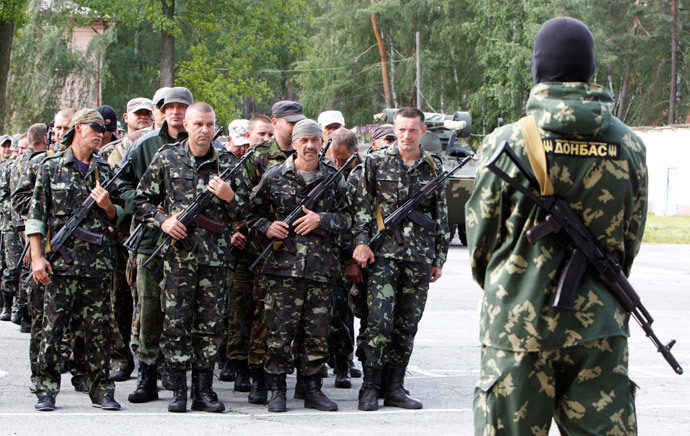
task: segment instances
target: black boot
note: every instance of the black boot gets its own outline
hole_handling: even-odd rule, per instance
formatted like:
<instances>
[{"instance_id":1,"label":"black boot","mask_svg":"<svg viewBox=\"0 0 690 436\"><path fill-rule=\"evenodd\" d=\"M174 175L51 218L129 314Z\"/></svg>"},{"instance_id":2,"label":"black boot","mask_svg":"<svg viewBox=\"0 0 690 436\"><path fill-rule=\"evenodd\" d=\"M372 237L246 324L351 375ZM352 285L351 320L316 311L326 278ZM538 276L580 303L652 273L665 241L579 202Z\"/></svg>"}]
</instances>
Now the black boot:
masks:
<instances>
[{"instance_id":1,"label":"black boot","mask_svg":"<svg viewBox=\"0 0 690 436\"><path fill-rule=\"evenodd\" d=\"M389 381L389 373L388 371L389 365L385 364L382 369L381 378L381 385L379 390L378 399L384 399ZM405 394L409 396L409 392L403 385L402 389Z\"/></svg>"},{"instance_id":2,"label":"black boot","mask_svg":"<svg viewBox=\"0 0 690 436\"><path fill-rule=\"evenodd\" d=\"M135 391L129 394L128 401L132 403L142 403L152 401L158 399L157 378L157 365L148 365L140 361L139 368L137 387Z\"/></svg>"},{"instance_id":3,"label":"black boot","mask_svg":"<svg viewBox=\"0 0 690 436\"><path fill-rule=\"evenodd\" d=\"M239 392L250 392L251 386L251 382L249 374L249 369L247 360L235 360L236 375L234 387L234 391Z\"/></svg>"},{"instance_id":4,"label":"black boot","mask_svg":"<svg viewBox=\"0 0 690 436\"><path fill-rule=\"evenodd\" d=\"M30 315L28 305L22 305L19 310L22 312L22 317L19 331L22 333L30 333L31 331L32 319Z\"/></svg>"},{"instance_id":5,"label":"black boot","mask_svg":"<svg viewBox=\"0 0 690 436\"><path fill-rule=\"evenodd\" d=\"M286 401L286 393L287 389L286 384L286 374L273 374L269 375L271 380L272 392L272 396L268 404L268 412L287 412Z\"/></svg>"},{"instance_id":6,"label":"black boot","mask_svg":"<svg viewBox=\"0 0 690 436\"><path fill-rule=\"evenodd\" d=\"M174 383L172 379L172 375L170 371L164 366L159 367L157 372L157 376L161 381L163 388L170 391L174 391Z\"/></svg>"},{"instance_id":7,"label":"black boot","mask_svg":"<svg viewBox=\"0 0 690 436\"><path fill-rule=\"evenodd\" d=\"M318 374L313 375L305 378L305 394L304 407L325 411L337 411L338 407L336 403L329 399L321 390L322 382L322 377Z\"/></svg>"},{"instance_id":8,"label":"black boot","mask_svg":"<svg viewBox=\"0 0 690 436\"><path fill-rule=\"evenodd\" d=\"M299 400L305 400L305 378L302 374L300 370L297 370L296 375L296 382L294 396L293 398Z\"/></svg>"},{"instance_id":9,"label":"black boot","mask_svg":"<svg viewBox=\"0 0 690 436\"><path fill-rule=\"evenodd\" d=\"M334 372L336 376L335 383L335 388L351 388L351 380L349 370L349 366L347 360L347 356L337 355L335 359L335 365Z\"/></svg>"},{"instance_id":10,"label":"black boot","mask_svg":"<svg viewBox=\"0 0 690 436\"><path fill-rule=\"evenodd\" d=\"M168 412L177 412L179 413L187 411L186 407L187 401L187 388L186 371L177 371L170 373L170 378L173 385L173 398L168 407Z\"/></svg>"},{"instance_id":11,"label":"black boot","mask_svg":"<svg viewBox=\"0 0 690 436\"><path fill-rule=\"evenodd\" d=\"M351 378L361 378L362 376L362 371L358 368L356 366L352 359L348 359L348 364Z\"/></svg>"},{"instance_id":12,"label":"black boot","mask_svg":"<svg viewBox=\"0 0 690 436\"><path fill-rule=\"evenodd\" d=\"M248 402L252 404L267 404L268 400L268 387L266 377L266 373L262 367L252 368L253 379L250 392L248 396Z\"/></svg>"},{"instance_id":13,"label":"black boot","mask_svg":"<svg viewBox=\"0 0 690 436\"><path fill-rule=\"evenodd\" d=\"M192 404L191 409L197 411L202 411L216 413L223 412L225 408L224 404L217 400L217 394L212 390L213 373L210 371L198 372L196 375L194 370L192 376L192 391L191 395L192 399Z\"/></svg>"},{"instance_id":14,"label":"black boot","mask_svg":"<svg viewBox=\"0 0 690 436\"><path fill-rule=\"evenodd\" d=\"M404 379L406 368L402 367L389 366L388 371L389 377L384 402L384 406L398 407L408 409L422 409L423 406L421 402L408 396L403 387Z\"/></svg>"},{"instance_id":15,"label":"black boot","mask_svg":"<svg viewBox=\"0 0 690 436\"><path fill-rule=\"evenodd\" d=\"M236 361L234 360L226 359L222 369L219 374L219 381L230 382L235 381L236 377L236 370L235 365Z\"/></svg>"},{"instance_id":16,"label":"black boot","mask_svg":"<svg viewBox=\"0 0 690 436\"><path fill-rule=\"evenodd\" d=\"M381 383L381 369L365 366L363 374L364 376L364 380L358 396L359 400L358 405L358 409L364 411L373 411L378 410L378 393Z\"/></svg>"},{"instance_id":17,"label":"black boot","mask_svg":"<svg viewBox=\"0 0 690 436\"><path fill-rule=\"evenodd\" d=\"M13 300L13 296L5 291L0 291L2 293L3 303L4 305L2 313L0 313L0 321L10 321L12 317L11 311Z\"/></svg>"},{"instance_id":18,"label":"black boot","mask_svg":"<svg viewBox=\"0 0 690 436\"><path fill-rule=\"evenodd\" d=\"M14 312L12 313L11 322L17 325L21 325L22 315L21 309L20 311L19 308Z\"/></svg>"}]
</instances>

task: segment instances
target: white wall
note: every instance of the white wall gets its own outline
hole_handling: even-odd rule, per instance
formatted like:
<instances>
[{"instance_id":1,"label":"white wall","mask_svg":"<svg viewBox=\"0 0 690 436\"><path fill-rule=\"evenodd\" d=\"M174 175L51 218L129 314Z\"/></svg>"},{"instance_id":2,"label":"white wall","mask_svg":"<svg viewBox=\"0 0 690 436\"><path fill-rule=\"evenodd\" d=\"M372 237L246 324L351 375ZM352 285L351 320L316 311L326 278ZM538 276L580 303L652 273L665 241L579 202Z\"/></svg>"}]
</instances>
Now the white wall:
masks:
<instances>
[{"instance_id":1,"label":"white wall","mask_svg":"<svg viewBox=\"0 0 690 436\"><path fill-rule=\"evenodd\" d=\"M654 128L633 128L644 141L647 149L647 163L649 174L649 199L650 211L657 215L690 215L690 126L685 125Z\"/></svg>"}]
</instances>

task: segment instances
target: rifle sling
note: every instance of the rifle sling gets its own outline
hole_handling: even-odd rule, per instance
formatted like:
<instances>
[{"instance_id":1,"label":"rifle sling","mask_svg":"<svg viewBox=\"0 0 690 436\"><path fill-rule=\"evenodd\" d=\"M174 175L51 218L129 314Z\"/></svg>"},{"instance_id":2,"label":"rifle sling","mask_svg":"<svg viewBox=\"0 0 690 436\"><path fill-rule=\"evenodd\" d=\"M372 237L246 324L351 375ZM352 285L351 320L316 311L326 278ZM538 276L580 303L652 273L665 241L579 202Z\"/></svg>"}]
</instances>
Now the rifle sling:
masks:
<instances>
[{"instance_id":1,"label":"rifle sling","mask_svg":"<svg viewBox=\"0 0 690 436\"><path fill-rule=\"evenodd\" d=\"M550 196L554 195L554 191L552 183L548 174L546 156L538 126L536 120L533 115L529 115L520 119L519 121L529 161L539 185L542 196Z\"/></svg>"}]
</instances>

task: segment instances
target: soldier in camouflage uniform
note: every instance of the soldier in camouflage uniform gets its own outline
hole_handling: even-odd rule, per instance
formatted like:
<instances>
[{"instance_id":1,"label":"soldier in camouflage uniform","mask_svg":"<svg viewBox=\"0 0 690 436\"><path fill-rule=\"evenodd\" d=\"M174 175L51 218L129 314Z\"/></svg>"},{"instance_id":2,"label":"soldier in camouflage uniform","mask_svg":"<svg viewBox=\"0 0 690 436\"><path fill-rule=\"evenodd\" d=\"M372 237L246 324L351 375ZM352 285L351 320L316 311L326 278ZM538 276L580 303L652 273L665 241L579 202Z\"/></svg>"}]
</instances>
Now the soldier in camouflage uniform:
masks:
<instances>
[{"instance_id":1,"label":"soldier in camouflage uniform","mask_svg":"<svg viewBox=\"0 0 690 436\"><path fill-rule=\"evenodd\" d=\"M396 241L393 232L386 237L378 253L373 253L368 244L372 236L372 224L385 218L443 169L441 160L426 153L421 145L421 138L426 131L423 112L413 108L403 108L394 117L397 144L368 155L363 165L359 196L354 202L354 258L361 267L368 269L367 299L368 313L364 340L358 352L366 358L364 370L364 383L360 391L359 410L377 410L382 368L388 364L388 379L384 384L386 388L384 405L413 409L422 408L422 403L408 396L403 388L404 376L412 350L415 334L425 306L429 285L441 276L441 269L445 261L449 243L445 191L439 189L418 209L433 224L426 228L407 220L400 228L401 241Z\"/></svg>"},{"instance_id":2,"label":"soldier in camouflage uniform","mask_svg":"<svg viewBox=\"0 0 690 436\"><path fill-rule=\"evenodd\" d=\"M254 153L248 160L245 166L244 173L249 189L253 190L267 170L271 167L283 162L295 152L292 146L292 133L295 123L306 118L303 113L303 109L300 104L292 101L279 101L273 105L271 122L274 134L273 139L257 145ZM253 287L254 307L252 326L250 336L250 347L248 357L253 379L248 401L253 404L265 404L267 400L267 389L266 374L264 368L267 346L266 342L267 332L264 317L264 301L266 293L265 277L256 276ZM255 259L268 241L264 235L250 230L247 254L251 259ZM263 137L267 136L266 124L257 121L256 126L257 131L263 132ZM249 132L253 134L252 127L251 119ZM258 265L257 270L261 270L262 265Z\"/></svg>"},{"instance_id":3,"label":"soldier in camouflage uniform","mask_svg":"<svg viewBox=\"0 0 690 436\"><path fill-rule=\"evenodd\" d=\"M160 235L159 227L144 227L136 253L136 303L135 314L139 317L133 319L132 340L139 363L139 376L136 390L128 395L128 401L136 403L152 401L158 399L157 383L158 365L162 358L160 347L160 341L163 325L163 312L161 306L161 292L160 283L163 278L162 271L158 266L159 259L152 260L149 268L144 268L143 264L154 250ZM193 97L190 91L182 87L173 87L157 93L153 101L161 108L166 118L160 129L149 132L132 145L128 154L132 161L131 168L122 172L120 192L125 203L125 211L128 216L133 213L137 185L160 148L167 144L175 143L188 137L183 124L187 107L193 103ZM167 376L162 373L163 385L167 388L172 388L171 384L166 383ZM140 223L134 218L132 222L133 230Z\"/></svg>"},{"instance_id":4,"label":"soldier in camouflage uniform","mask_svg":"<svg viewBox=\"0 0 690 436\"><path fill-rule=\"evenodd\" d=\"M269 254L263 269L267 291L265 302L265 317L268 330L268 349L265 364L265 371L273 376L273 394L267 409L273 412L286 412L286 374L293 371L292 341L300 345L295 347L294 364L305 378L305 407L331 411L337 410L338 406L321 392L320 368L328 359L327 339L330 328L330 315L332 308L331 283L341 277L336 236L350 228L350 218L345 197L346 180L340 176L317 203L313 210L303 209L305 215L294 222L294 233L290 232L287 224L282 221L318 183L337 170L317 160L323 142L320 129L316 121L305 119L295 125L292 135L295 153L283 163L268 170L251 196L252 210L249 222L254 232L265 235L267 240L290 237L288 241L277 247Z\"/></svg>"},{"instance_id":5,"label":"soldier in camouflage uniform","mask_svg":"<svg viewBox=\"0 0 690 436\"><path fill-rule=\"evenodd\" d=\"M240 172L232 182L234 189L218 175L238 162L231 153L211 147L211 141L215 128L215 113L209 104L198 102L188 107L183 124L190 138L166 148L157 154L144 174L137 189L135 218L153 227L158 227L177 242L174 246L166 246L163 261L162 303L164 318L161 347L174 384L174 397L168 408L169 412L186 412L186 370L192 366L192 410L222 412L225 408L212 390L213 370L217 353L223 339L223 320L225 309L225 290L230 259L231 227L224 224L240 220L248 210L246 189ZM195 196L207 188L215 195L193 226L186 228L176 217L188 206ZM165 213L158 209L160 203Z\"/></svg>"},{"instance_id":6,"label":"soldier in camouflage uniform","mask_svg":"<svg viewBox=\"0 0 690 436\"><path fill-rule=\"evenodd\" d=\"M28 215L26 232L31 242L31 254L32 270L35 282L45 285L43 333L38 360L37 410L53 411L60 386L59 344L67 324L72 325L72 331L83 330L87 362L86 369L90 396L93 406L108 410L119 410L120 406L114 399L114 384L108 380L109 366L109 280L113 269L115 241L108 230L124 214L115 195L111 198L102 185L111 175L110 166L95 153L105 130L103 119L96 110L85 109L78 112L72 120L70 129L61 139L69 148L44 160L38 170L36 185ZM90 197L97 203L80 226L80 231L88 232L101 239L98 243L85 242L75 233L51 265L43 255L43 246L70 219L70 213Z\"/></svg>"},{"instance_id":7,"label":"soldier in camouflage uniform","mask_svg":"<svg viewBox=\"0 0 690 436\"><path fill-rule=\"evenodd\" d=\"M21 252L21 241L17 238L12 225L12 214L10 202L10 174L12 167L16 162L18 158L16 149L13 144L10 136L4 135L0 140L3 148L9 151L7 158L0 165L0 231L2 235L2 241L1 252L3 268L2 277L2 294L4 305L2 320L7 321L13 318L21 319L21 314L12 315L12 309L18 286L18 272L15 265Z\"/></svg>"},{"instance_id":8,"label":"soldier in camouflage uniform","mask_svg":"<svg viewBox=\"0 0 690 436\"><path fill-rule=\"evenodd\" d=\"M515 191L482 165L477 173L474 192L466 206L468 243L474 278L484 290L479 332L482 343L481 373L474 397L475 435L514 434L548 435L552 416L563 434L636 434L634 395L636 385L628 378L628 315L590 270L582 278L572 311L551 307L561 272L569 253L550 235L530 245L524 233L544 220L546 213L521 193ZM561 17L546 21L535 38L532 72L536 86L532 89L525 110L537 120L554 193L569 202L593 236L609 251L628 275L641 244L647 209L647 174L644 142L630 129L612 115L613 100L607 88L588 83L594 72L594 40L588 28L576 19ZM498 129L485 139L480 158L484 165L505 140L524 162L528 161L522 129L517 122ZM526 186L525 179L512 164L501 161L501 168Z\"/></svg>"}]
</instances>

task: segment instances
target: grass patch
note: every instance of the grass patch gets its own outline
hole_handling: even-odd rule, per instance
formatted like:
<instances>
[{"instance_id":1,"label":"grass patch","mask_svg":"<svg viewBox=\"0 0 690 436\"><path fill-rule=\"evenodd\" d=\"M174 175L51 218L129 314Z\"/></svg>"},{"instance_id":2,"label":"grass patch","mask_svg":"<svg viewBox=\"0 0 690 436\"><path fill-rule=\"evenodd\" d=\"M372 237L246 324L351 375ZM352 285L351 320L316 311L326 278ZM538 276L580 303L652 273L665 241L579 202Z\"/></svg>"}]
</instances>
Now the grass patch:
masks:
<instances>
[{"instance_id":1,"label":"grass patch","mask_svg":"<svg viewBox=\"0 0 690 436\"><path fill-rule=\"evenodd\" d=\"M648 213L643 240L643 242L656 243L686 244L690 244L690 216L656 216Z\"/></svg>"}]
</instances>

